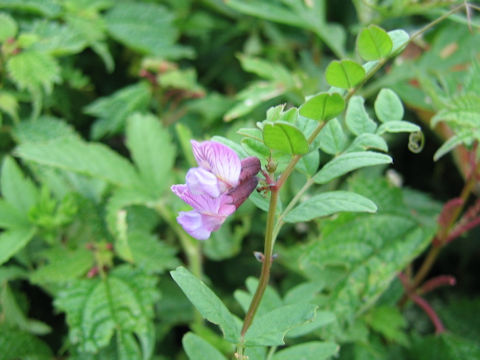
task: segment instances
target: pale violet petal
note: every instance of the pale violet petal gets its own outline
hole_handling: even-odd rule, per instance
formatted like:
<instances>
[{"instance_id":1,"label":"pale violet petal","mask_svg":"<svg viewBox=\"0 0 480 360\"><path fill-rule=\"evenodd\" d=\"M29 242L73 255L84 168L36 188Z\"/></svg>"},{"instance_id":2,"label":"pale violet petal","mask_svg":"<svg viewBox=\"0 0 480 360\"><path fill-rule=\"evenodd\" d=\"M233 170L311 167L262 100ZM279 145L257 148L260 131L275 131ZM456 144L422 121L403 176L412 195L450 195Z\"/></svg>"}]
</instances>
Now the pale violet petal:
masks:
<instances>
[{"instance_id":1,"label":"pale violet petal","mask_svg":"<svg viewBox=\"0 0 480 360\"><path fill-rule=\"evenodd\" d=\"M186 177L186 183L190 192L195 195L207 194L215 198L220 195L219 182L216 176L210 172L202 168L198 167L197 168L193 168L188 171Z\"/></svg>"},{"instance_id":2,"label":"pale violet petal","mask_svg":"<svg viewBox=\"0 0 480 360\"><path fill-rule=\"evenodd\" d=\"M185 231L193 237L199 240L205 240L209 238L212 230L208 230L205 226L203 216L195 210L187 212L180 212L177 218L177 222L182 226Z\"/></svg>"}]
</instances>

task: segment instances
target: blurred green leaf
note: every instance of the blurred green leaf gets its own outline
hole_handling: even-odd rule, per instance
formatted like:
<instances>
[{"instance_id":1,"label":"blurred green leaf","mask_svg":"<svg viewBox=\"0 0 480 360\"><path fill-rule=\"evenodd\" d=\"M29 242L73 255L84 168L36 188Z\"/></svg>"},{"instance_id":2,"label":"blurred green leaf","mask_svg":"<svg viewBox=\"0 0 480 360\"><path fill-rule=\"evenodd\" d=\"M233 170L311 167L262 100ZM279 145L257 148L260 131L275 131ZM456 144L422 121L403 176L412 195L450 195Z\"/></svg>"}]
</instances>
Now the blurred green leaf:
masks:
<instances>
[{"instance_id":1,"label":"blurred green leaf","mask_svg":"<svg viewBox=\"0 0 480 360\"><path fill-rule=\"evenodd\" d=\"M17 33L18 27L17 23L15 21L9 14L1 12L0 15L0 43L1 43L7 40L7 39L15 37L16 33Z\"/></svg>"},{"instance_id":2,"label":"blurred green leaf","mask_svg":"<svg viewBox=\"0 0 480 360\"><path fill-rule=\"evenodd\" d=\"M240 320L230 313L230 312L220 299L201 281L191 274L185 267L180 267L170 273L172 277L192 303L205 319L217 325L222 329L225 339L236 344L240 335Z\"/></svg>"},{"instance_id":3,"label":"blurred green leaf","mask_svg":"<svg viewBox=\"0 0 480 360\"><path fill-rule=\"evenodd\" d=\"M300 107L299 114L308 118L319 121L326 121L331 119L342 113L345 107L345 102L341 95L337 93L322 93L308 99L304 104Z\"/></svg>"},{"instance_id":4,"label":"blurred green leaf","mask_svg":"<svg viewBox=\"0 0 480 360\"><path fill-rule=\"evenodd\" d=\"M417 338L410 351L415 354L418 360L428 360L432 359L441 360L452 360L473 359L480 358L480 345L477 344L471 341L447 332L439 335L431 335L424 338Z\"/></svg>"},{"instance_id":5,"label":"blurred green leaf","mask_svg":"<svg viewBox=\"0 0 480 360\"><path fill-rule=\"evenodd\" d=\"M314 177L315 183L324 184L335 178L343 175L353 170L368 166L372 166L392 163L392 158L387 155L375 152L367 151L361 152L353 152L342 154L336 157L323 166L320 170Z\"/></svg>"},{"instance_id":6,"label":"blurred green leaf","mask_svg":"<svg viewBox=\"0 0 480 360\"><path fill-rule=\"evenodd\" d=\"M357 63L351 60L346 59L340 61L336 60L332 61L327 67L325 71L325 76L328 83L333 86L345 89L350 89L354 87L363 81L365 77L365 71L363 67Z\"/></svg>"},{"instance_id":7,"label":"blurred green leaf","mask_svg":"<svg viewBox=\"0 0 480 360\"><path fill-rule=\"evenodd\" d=\"M312 360L321 360L328 359L334 356L338 353L339 349L338 345L334 343L322 342L315 342L306 342L301 344L288 347L274 354L273 360L289 360L293 359Z\"/></svg>"},{"instance_id":8,"label":"blurred green leaf","mask_svg":"<svg viewBox=\"0 0 480 360\"><path fill-rule=\"evenodd\" d=\"M394 54L398 51L402 51L407 44L410 39L410 37L408 33L404 30L400 29L396 30L390 31L388 33L389 36L392 41L392 48L391 53Z\"/></svg>"},{"instance_id":9,"label":"blurred green leaf","mask_svg":"<svg viewBox=\"0 0 480 360\"><path fill-rule=\"evenodd\" d=\"M25 227L5 231L0 234L0 265L7 261L18 252L24 248L28 244L35 234L36 230L32 227Z\"/></svg>"},{"instance_id":10,"label":"blurred green leaf","mask_svg":"<svg viewBox=\"0 0 480 360\"><path fill-rule=\"evenodd\" d=\"M357 52L364 60L368 61L377 60L383 58L387 56L391 53L393 46L392 40L386 31L376 25L371 24L360 32L357 38Z\"/></svg>"},{"instance_id":11,"label":"blurred green leaf","mask_svg":"<svg viewBox=\"0 0 480 360\"><path fill-rule=\"evenodd\" d=\"M18 121L18 102L16 97L12 94L8 92L4 91L0 91L0 111L1 111L9 115L14 121Z\"/></svg>"},{"instance_id":12,"label":"blurred green leaf","mask_svg":"<svg viewBox=\"0 0 480 360\"><path fill-rule=\"evenodd\" d=\"M203 339L196 335L191 332L189 332L182 338L182 342L184 349L188 356L190 360L226 360L226 358L215 348Z\"/></svg>"},{"instance_id":13,"label":"blurred green leaf","mask_svg":"<svg viewBox=\"0 0 480 360\"><path fill-rule=\"evenodd\" d=\"M281 151L292 155L301 154L306 154L309 149L307 141L301 131L292 124L282 121L278 121L273 123L265 123L263 129L263 138L265 145L272 149Z\"/></svg>"},{"instance_id":14,"label":"blurred green leaf","mask_svg":"<svg viewBox=\"0 0 480 360\"><path fill-rule=\"evenodd\" d=\"M295 86L295 81L292 75L286 68L281 65L270 62L259 58L240 55L239 59L243 69L249 72L254 73L263 78L268 80L277 81L283 84L286 88L288 88Z\"/></svg>"},{"instance_id":15,"label":"blurred green leaf","mask_svg":"<svg viewBox=\"0 0 480 360\"><path fill-rule=\"evenodd\" d=\"M21 212L15 207L11 204L3 199L0 199L0 227L9 229L10 228L21 228L29 225L29 223L27 214Z\"/></svg>"},{"instance_id":16,"label":"blurred green leaf","mask_svg":"<svg viewBox=\"0 0 480 360\"><path fill-rule=\"evenodd\" d=\"M328 216L340 212L375 212L377 209L376 205L370 200L360 195L350 192L338 190L339 191L331 191L315 195L302 202L285 216L285 221L294 223L297 222L308 221L320 217Z\"/></svg>"},{"instance_id":17,"label":"blurred green leaf","mask_svg":"<svg viewBox=\"0 0 480 360\"><path fill-rule=\"evenodd\" d=\"M404 110L403 105L398 95L393 91L389 89L382 89L377 96L374 104L375 112L379 120L385 123L390 121L399 120L403 120Z\"/></svg>"},{"instance_id":18,"label":"blurred green leaf","mask_svg":"<svg viewBox=\"0 0 480 360\"><path fill-rule=\"evenodd\" d=\"M0 8L6 8L34 13L48 17L53 17L57 16L61 11L61 6L54 0L44 0L40 1L36 0L0 0Z\"/></svg>"},{"instance_id":19,"label":"blurred green leaf","mask_svg":"<svg viewBox=\"0 0 480 360\"><path fill-rule=\"evenodd\" d=\"M53 354L49 347L43 341L29 333L8 327L4 324L0 324L0 349L2 349L2 359L21 359L44 360L51 360L53 355Z\"/></svg>"},{"instance_id":20,"label":"blurred green leaf","mask_svg":"<svg viewBox=\"0 0 480 360\"><path fill-rule=\"evenodd\" d=\"M397 307L391 306L379 306L371 309L365 316L366 322L376 331L383 335L387 340L399 343L407 347L409 342L405 332L407 325L407 323L403 316Z\"/></svg>"},{"instance_id":21,"label":"blurred green leaf","mask_svg":"<svg viewBox=\"0 0 480 360\"><path fill-rule=\"evenodd\" d=\"M268 286L265 291L260 304L257 311L256 316L260 316L269 312L283 305L282 300L276 290L269 286ZM249 306L258 286L259 281L253 277L249 277L246 281L247 291L237 290L233 293L235 298L242 308L245 314L247 313Z\"/></svg>"},{"instance_id":22,"label":"blurred green leaf","mask_svg":"<svg viewBox=\"0 0 480 360\"><path fill-rule=\"evenodd\" d=\"M64 120L49 116L42 116L32 121L22 121L14 126L12 133L18 143L33 142L42 142L65 137L72 137L77 139L81 138L75 131L73 127Z\"/></svg>"},{"instance_id":23,"label":"blurred green leaf","mask_svg":"<svg viewBox=\"0 0 480 360\"><path fill-rule=\"evenodd\" d=\"M350 100L346 112L345 119L345 123L347 127L352 133L356 135L360 135L366 133L374 133L377 127L377 125L369 116L364 106L364 98L360 96L353 96Z\"/></svg>"},{"instance_id":24,"label":"blurred green leaf","mask_svg":"<svg viewBox=\"0 0 480 360\"><path fill-rule=\"evenodd\" d=\"M37 41L33 43L30 49L54 56L62 56L74 54L81 52L87 45L87 43L79 32L67 25L49 21L39 21L35 23L30 31L37 37Z\"/></svg>"}]
</instances>

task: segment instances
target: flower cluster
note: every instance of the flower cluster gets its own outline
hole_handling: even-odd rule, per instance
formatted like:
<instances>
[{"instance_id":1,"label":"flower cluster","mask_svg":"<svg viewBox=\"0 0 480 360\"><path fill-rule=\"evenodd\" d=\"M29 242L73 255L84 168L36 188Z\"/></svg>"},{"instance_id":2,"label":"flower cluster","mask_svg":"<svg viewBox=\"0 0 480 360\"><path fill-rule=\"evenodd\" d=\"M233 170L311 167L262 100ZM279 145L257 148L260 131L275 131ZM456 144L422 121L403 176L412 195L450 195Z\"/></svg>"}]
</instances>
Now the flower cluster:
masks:
<instances>
[{"instance_id":1,"label":"flower cluster","mask_svg":"<svg viewBox=\"0 0 480 360\"><path fill-rule=\"evenodd\" d=\"M218 230L228 216L232 214L248 197L257 186L258 180L255 175L260 171L260 162L258 158L252 157L241 160L235 152L227 146L213 141L205 141L200 143L192 140L193 153L199 166L189 170L186 176L186 184L173 185L171 188L173 192L194 209L187 212L180 212L177 218L178 223L193 237L200 240L205 240L209 238L212 231Z\"/></svg>"}]
</instances>

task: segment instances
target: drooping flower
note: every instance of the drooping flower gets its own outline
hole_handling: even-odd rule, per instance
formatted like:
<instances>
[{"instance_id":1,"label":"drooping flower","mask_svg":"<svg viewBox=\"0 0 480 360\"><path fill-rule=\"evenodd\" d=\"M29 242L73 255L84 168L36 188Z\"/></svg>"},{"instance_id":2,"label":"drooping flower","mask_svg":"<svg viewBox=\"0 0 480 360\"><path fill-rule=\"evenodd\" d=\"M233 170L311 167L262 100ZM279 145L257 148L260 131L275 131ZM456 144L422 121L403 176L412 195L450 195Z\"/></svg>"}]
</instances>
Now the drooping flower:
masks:
<instances>
[{"instance_id":1,"label":"drooping flower","mask_svg":"<svg viewBox=\"0 0 480 360\"><path fill-rule=\"evenodd\" d=\"M249 196L256 187L258 182L256 175L260 169L260 160L255 157L246 158L241 161L236 153L225 145L211 141L200 142L192 141L193 152L199 166L189 170L186 176L186 184L172 186L172 191L194 209L186 212L180 212L177 221L191 236L200 240L205 240L209 238L212 231L218 230L228 216L232 214Z\"/></svg>"}]
</instances>

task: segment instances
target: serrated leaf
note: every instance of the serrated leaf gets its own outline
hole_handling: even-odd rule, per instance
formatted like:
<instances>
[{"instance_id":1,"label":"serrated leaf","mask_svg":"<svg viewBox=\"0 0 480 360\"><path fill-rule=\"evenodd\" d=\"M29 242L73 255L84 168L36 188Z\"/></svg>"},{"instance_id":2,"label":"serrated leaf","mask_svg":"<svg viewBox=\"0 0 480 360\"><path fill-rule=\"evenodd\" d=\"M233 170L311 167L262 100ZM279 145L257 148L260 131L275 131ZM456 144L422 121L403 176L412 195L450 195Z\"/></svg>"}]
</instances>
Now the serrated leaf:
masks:
<instances>
[{"instance_id":1,"label":"serrated leaf","mask_svg":"<svg viewBox=\"0 0 480 360\"><path fill-rule=\"evenodd\" d=\"M342 113L345 107L345 102L343 98L340 94L336 93L328 94L330 93L321 93L309 99L301 106L299 110L299 114L308 118L318 121L327 121L333 118Z\"/></svg>"},{"instance_id":2,"label":"serrated leaf","mask_svg":"<svg viewBox=\"0 0 480 360\"><path fill-rule=\"evenodd\" d=\"M91 133L93 139L98 139L104 136L114 134L122 130L128 117L137 111L145 111L151 98L150 88L146 82L139 82L139 83L125 87L106 97L99 98L84 108L84 112L89 115L99 118L94 124L92 128Z\"/></svg>"},{"instance_id":3,"label":"serrated leaf","mask_svg":"<svg viewBox=\"0 0 480 360\"><path fill-rule=\"evenodd\" d=\"M148 192L154 196L159 197L170 183L170 176L175 158L176 152L170 136L168 130L162 126L160 120L152 115L146 115L134 114L128 119L126 132L127 138L127 144L134 162L138 169Z\"/></svg>"},{"instance_id":4,"label":"serrated leaf","mask_svg":"<svg viewBox=\"0 0 480 360\"><path fill-rule=\"evenodd\" d=\"M322 168L314 177L315 183L324 184L335 178L343 175L353 170L368 166L373 166L383 164L388 164L392 162L391 156L379 153L367 151L361 152L354 152L342 154L325 164Z\"/></svg>"},{"instance_id":5,"label":"serrated leaf","mask_svg":"<svg viewBox=\"0 0 480 360\"><path fill-rule=\"evenodd\" d=\"M376 132L379 135L383 134L387 132L393 133L406 132L410 132L408 133L421 131L421 128L417 125L413 123L406 121L399 121L394 120L386 122L381 125L380 125Z\"/></svg>"},{"instance_id":6,"label":"serrated leaf","mask_svg":"<svg viewBox=\"0 0 480 360\"><path fill-rule=\"evenodd\" d=\"M265 123L263 129L263 140L265 145L272 149L291 154L306 154L309 149L307 140L301 131L292 124L282 121L278 121L273 123Z\"/></svg>"},{"instance_id":7,"label":"serrated leaf","mask_svg":"<svg viewBox=\"0 0 480 360\"><path fill-rule=\"evenodd\" d=\"M28 50L11 57L7 63L7 70L9 75L20 89L27 89L31 91L38 90L42 88L48 93L52 90L54 84L60 82L60 68L55 59L48 54L32 50Z\"/></svg>"},{"instance_id":8,"label":"serrated leaf","mask_svg":"<svg viewBox=\"0 0 480 360\"><path fill-rule=\"evenodd\" d=\"M1 43L10 38L12 38L16 35L18 28L17 24L13 18L8 14L4 12L0 13L0 43Z\"/></svg>"},{"instance_id":9,"label":"serrated leaf","mask_svg":"<svg viewBox=\"0 0 480 360\"><path fill-rule=\"evenodd\" d=\"M185 268L180 267L170 273L172 277L192 303L205 319L217 325L222 329L225 339L233 343L237 342L240 335L240 327L239 320L233 316L220 299L201 281L195 277Z\"/></svg>"},{"instance_id":10,"label":"serrated leaf","mask_svg":"<svg viewBox=\"0 0 480 360\"><path fill-rule=\"evenodd\" d=\"M285 221L294 223L297 222L309 221L316 218L328 216L340 212L375 212L377 209L376 205L370 200L360 195L351 192L338 190L340 191L335 191L327 192L315 195L300 204L288 213L285 217Z\"/></svg>"},{"instance_id":11,"label":"serrated leaf","mask_svg":"<svg viewBox=\"0 0 480 360\"><path fill-rule=\"evenodd\" d=\"M38 191L34 184L30 179L26 178L22 171L13 158L7 156L4 160L2 167L1 175L0 179L2 195L7 202L13 206L22 214L27 214L28 212L35 204L38 198Z\"/></svg>"},{"instance_id":12,"label":"serrated leaf","mask_svg":"<svg viewBox=\"0 0 480 360\"><path fill-rule=\"evenodd\" d=\"M339 346L335 343L323 342L308 342L286 348L274 354L273 360L290 360L294 359L311 360L321 360L328 359L337 354L339 350Z\"/></svg>"},{"instance_id":13,"label":"serrated leaf","mask_svg":"<svg viewBox=\"0 0 480 360\"><path fill-rule=\"evenodd\" d=\"M284 344L284 337L288 331L293 329L303 324L313 321L316 315L317 305L305 303L286 305L275 309L261 316L256 317L245 335L245 342L246 346L275 346Z\"/></svg>"},{"instance_id":14,"label":"serrated leaf","mask_svg":"<svg viewBox=\"0 0 480 360\"><path fill-rule=\"evenodd\" d=\"M12 133L18 143L31 142L39 142L48 141L52 139L57 139L63 137L68 137L81 138L75 131L75 129L64 120L50 116L42 116L32 121L22 121L14 126Z\"/></svg>"},{"instance_id":15,"label":"serrated leaf","mask_svg":"<svg viewBox=\"0 0 480 360\"><path fill-rule=\"evenodd\" d=\"M26 227L24 228L18 228L5 231L0 234L0 265L7 261L18 252L24 248L33 237L36 231L34 227Z\"/></svg>"},{"instance_id":16,"label":"serrated leaf","mask_svg":"<svg viewBox=\"0 0 480 360\"><path fill-rule=\"evenodd\" d=\"M71 171L97 178L119 186L132 187L140 187L140 180L132 164L103 144L95 143L87 143L78 139L72 138L62 138L44 142L20 144L15 151L18 156L40 164Z\"/></svg>"},{"instance_id":17,"label":"serrated leaf","mask_svg":"<svg viewBox=\"0 0 480 360\"><path fill-rule=\"evenodd\" d=\"M340 61L336 60L332 61L327 67L325 71L325 76L328 83L332 86L345 89L350 89L354 87L363 81L366 73L363 67L359 64L351 60L346 59Z\"/></svg>"},{"instance_id":18,"label":"serrated leaf","mask_svg":"<svg viewBox=\"0 0 480 360\"><path fill-rule=\"evenodd\" d=\"M0 324L0 349L2 349L2 353L1 355L3 359L24 359L47 360L51 360L53 355L52 351L50 349L43 341L29 333L8 327L4 324Z\"/></svg>"},{"instance_id":19,"label":"serrated leaf","mask_svg":"<svg viewBox=\"0 0 480 360\"><path fill-rule=\"evenodd\" d=\"M368 61L377 60L383 58L387 56L391 53L393 45L392 40L386 31L376 25L372 24L365 28L361 31L357 38L357 52L364 60Z\"/></svg>"},{"instance_id":20,"label":"serrated leaf","mask_svg":"<svg viewBox=\"0 0 480 360\"><path fill-rule=\"evenodd\" d=\"M124 265L116 268L101 278L78 280L72 283L70 287L60 292L55 300L55 305L58 309L66 312L67 320L69 327L69 337L72 344L76 344L84 352L95 352L108 344L115 332L118 336L129 336L129 342L134 341L133 333L140 337L149 329L154 316L153 305L159 298L159 294L156 288L156 279L141 272L129 266ZM138 345L130 343L129 347L135 349Z\"/></svg>"},{"instance_id":21,"label":"serrated leaf","mask_svg":"<svg viewBox=\"0 0 480 360\"><path fill-rule=\"evenodd\" d=\"M359 96L353 96L350 100L346 112L345 119L345 123L347 127L352 133L356 135L360 135L366 133L374 133L377 127L377 125L369 116L364 106L364 101L363 97Z\"/></svg>"},{"instance_id":22,"label":"serrated leaf","mask_svg":"<svg viewBox=\"0 0 480 360\"><path fill-rule=\"evenodd\" d=\"M190 360L226 360L226 358L215 348L210 344L200 337L196 335L189 331L182 339L182 343L185 351L187 354Z\"/></svg>"},{"instance_id":23,"label":"serrated leaf","mask_svg":"<svg viewBox=\"0 0 480 360\"><path fill-rule=\"evenodd\" d=\"M346 136L338 119L334 118L327 122L327 123L320 132L318 136L319 144L320 149L329 154L334 155L338 154L344 150L348 140Z\"/></svg>"},{"instance_id":24,"label":"serrated leaf","mask_svg":"<svg viewBox=\"0 0 480 360\"><path fill-rule=\"evenodd\" d=\"M134 50L144 54L150 54L164 57L170 55L174 49L174 45L178 35L178 31L173 22L174 18L173 14L165 7L154 3L143 3L128 1L127 2L117 3L107 13L105 17L106 27L113 38Z\"/></svg>"},{"instance_id":25,"label":"serrated leaf","mask_svg":"<svg viewBox=\"0 0 480 360\"><path fill-rule=\"evenodd\" d=\"M374 134L364 133L355 138L351 145L347 148L346 152L356 152L369 150L373 149L374 150L380 150L386 152L388 151L388 145L385 140L381 136Z\"/></svg>"},{"instance_id":26,"label":"serrated leaf","mask_svg":"<svg viewBox=\"0 0 480 360\"><path fill-rule=\"evenodd\" d=\"M389 89L384 88L378 94L374 104L375 112L379 120L385 123L391 121L398 120L402 120L404 113L404 109L401 100L397 94L393 91Z\"/></svg>"}]
</instances>

